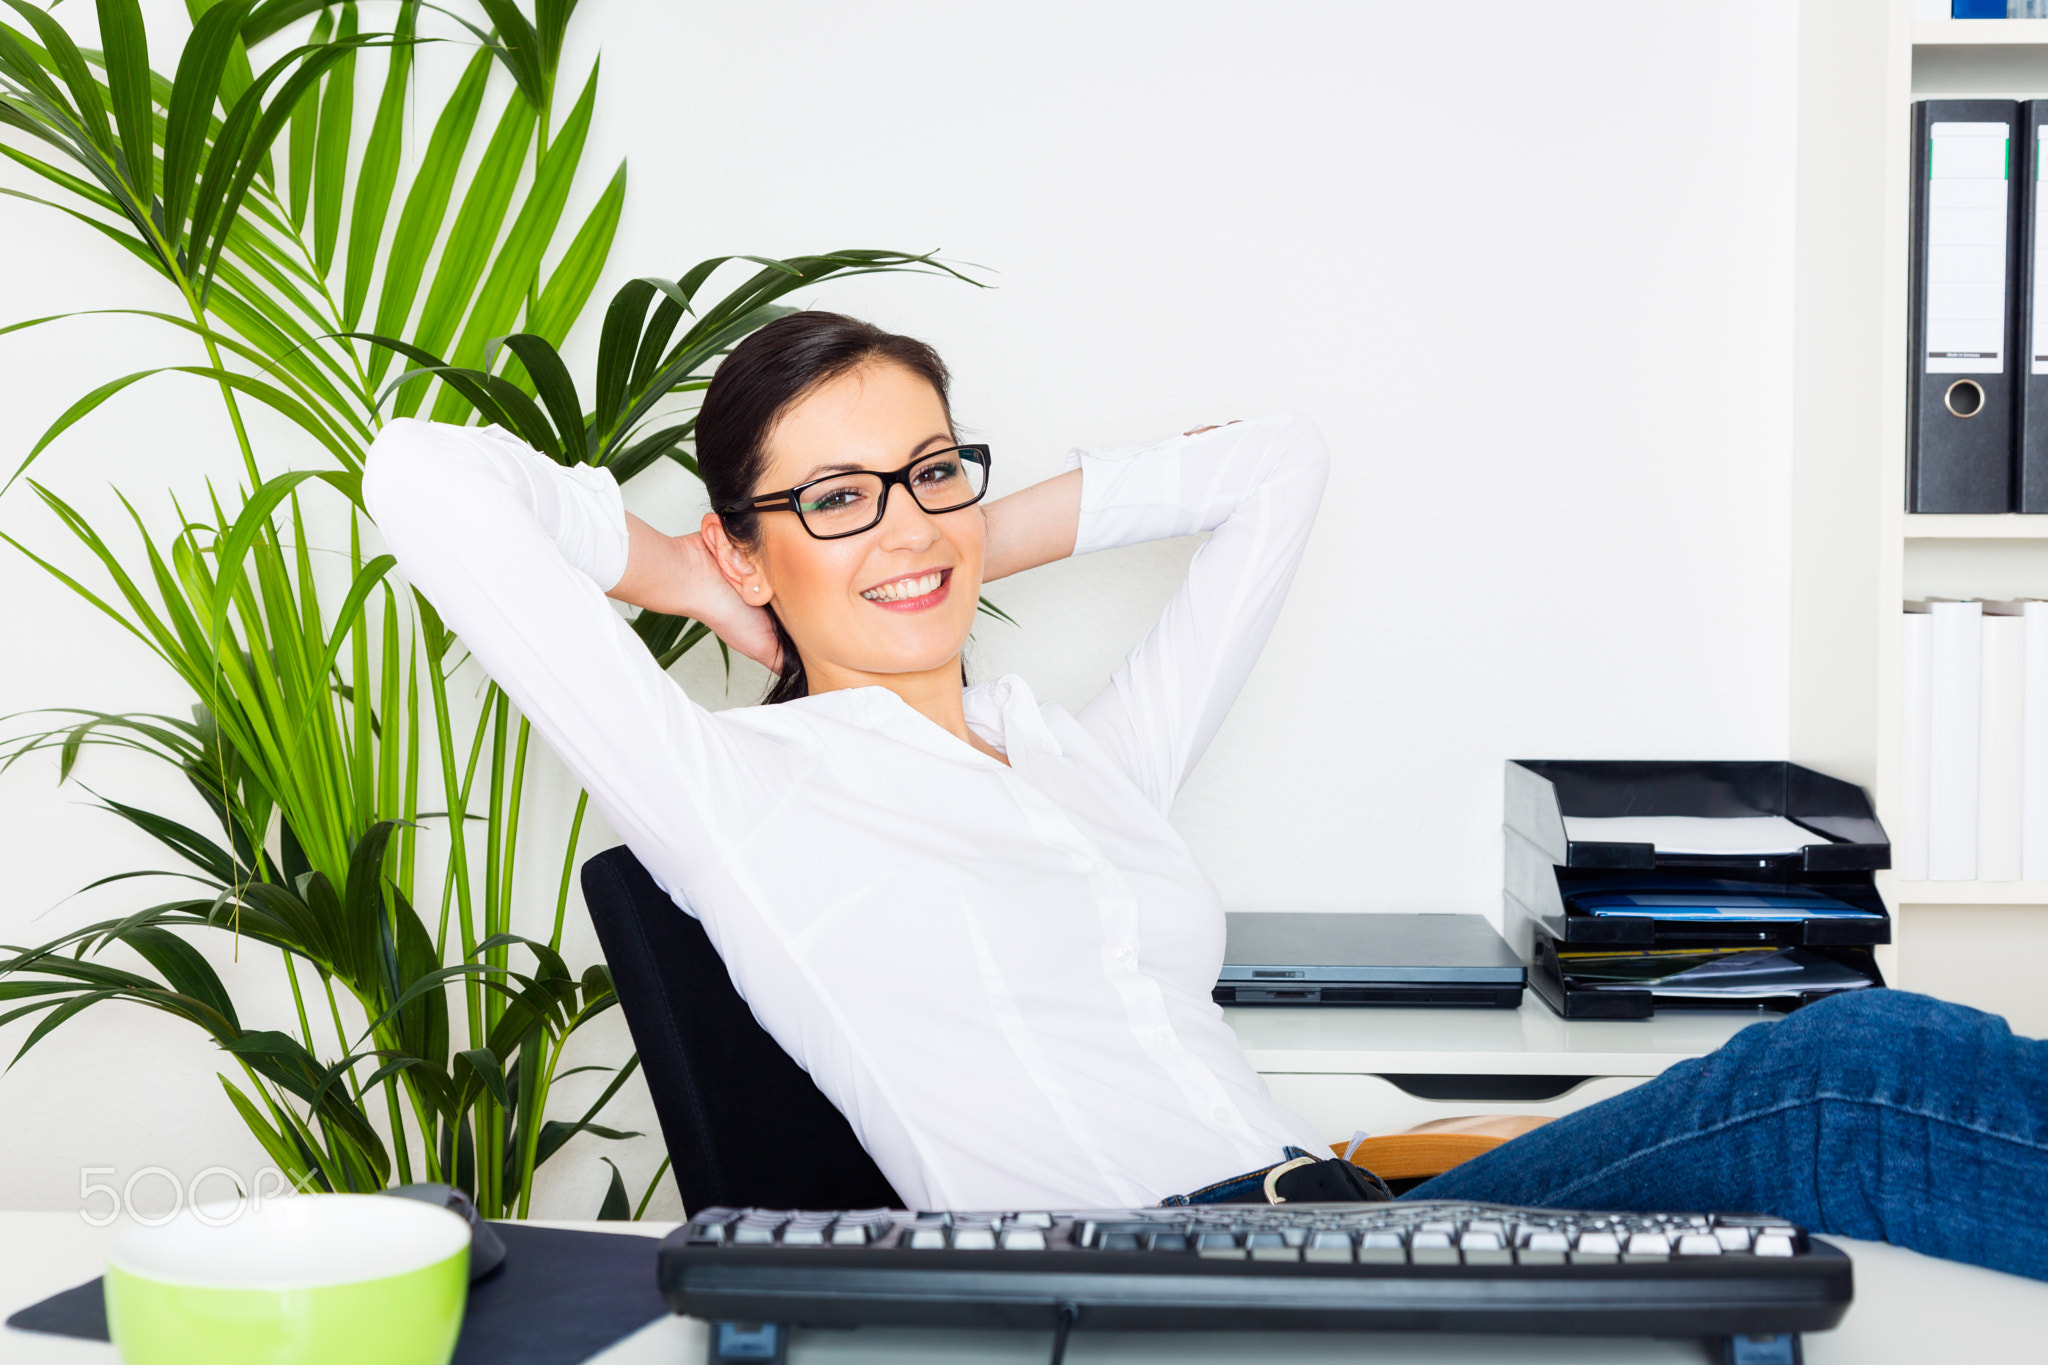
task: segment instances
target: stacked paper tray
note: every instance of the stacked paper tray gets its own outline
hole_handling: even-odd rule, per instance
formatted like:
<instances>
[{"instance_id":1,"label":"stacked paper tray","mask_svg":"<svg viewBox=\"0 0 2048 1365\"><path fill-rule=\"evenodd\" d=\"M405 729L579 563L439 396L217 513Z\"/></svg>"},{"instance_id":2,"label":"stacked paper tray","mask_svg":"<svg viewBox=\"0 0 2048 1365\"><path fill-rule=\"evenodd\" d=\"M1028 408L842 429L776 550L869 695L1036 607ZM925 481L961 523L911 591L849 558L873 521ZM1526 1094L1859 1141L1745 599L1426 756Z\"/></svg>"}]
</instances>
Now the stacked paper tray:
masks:
<instances>
[{"instance_id":1,"label":"stacked paper tray","mask_svg":"<svg viewBox=\"0 0 2048 1365\"><path fill-rule=\"evenodd\" d=\"M1646 1018L1660 1008L1794 1009L1830 993L1882 984L1870 947L1891 941L1891 920L1874 884L1874 871L1889 865L1890 847L1862 789L1791 763L1511 761L1506 768L1504 930L1530 966L1530 987L1566 1017Z\"/></svg>"}]
</instances>

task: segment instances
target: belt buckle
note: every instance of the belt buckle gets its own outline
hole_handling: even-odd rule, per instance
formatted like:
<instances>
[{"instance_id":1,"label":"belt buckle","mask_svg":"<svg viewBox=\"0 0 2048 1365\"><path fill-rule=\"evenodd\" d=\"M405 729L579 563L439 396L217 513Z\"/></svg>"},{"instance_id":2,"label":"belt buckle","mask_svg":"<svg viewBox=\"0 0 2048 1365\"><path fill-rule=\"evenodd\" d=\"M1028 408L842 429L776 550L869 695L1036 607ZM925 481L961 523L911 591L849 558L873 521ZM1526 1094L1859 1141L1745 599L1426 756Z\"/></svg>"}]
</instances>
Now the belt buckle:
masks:
<instances>
[{"instance_id":1,"label":"belt buckle","mask_svg":"<svg viewBox=\"0 0 2048 1365\"><path fill-rule=\"evenodd\" d=\"M1316 1164L1318 1159L1308 1155L1291 1159L1268 1170L1264 1177L1263 1188L1268 1203L1275 1205L1289 1202L1277 1192L1277 1180L1284 1174L1302 1166Z\"/></svg>"}]
</instances>

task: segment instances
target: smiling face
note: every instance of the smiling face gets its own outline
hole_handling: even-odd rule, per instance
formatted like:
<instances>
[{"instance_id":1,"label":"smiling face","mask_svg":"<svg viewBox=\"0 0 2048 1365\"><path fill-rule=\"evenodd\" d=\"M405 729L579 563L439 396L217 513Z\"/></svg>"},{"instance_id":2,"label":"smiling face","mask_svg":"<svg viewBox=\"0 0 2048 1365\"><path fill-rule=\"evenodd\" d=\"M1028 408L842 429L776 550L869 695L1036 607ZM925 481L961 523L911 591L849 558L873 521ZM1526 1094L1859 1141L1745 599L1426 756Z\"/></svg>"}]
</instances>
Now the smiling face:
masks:
<instances>
[{"instance_id":1,"label":"smiling face","mask_svg":"<svg viewBox=\"0 0 2048 1365\"><path fill-rule=\"evenodd\" d=\"M925 512L902 485L891 486L881 522L864 532L826 541L813 537L791 510L760 513L757 543L720 556L728 578L750 605L772 605L801 654L812 692L870 684L880 677L954 669L973 622L981 584L985 525L980 504L937 515ZM764 447L765 465L752 493L772 493L853 468L893 473L922 454L955 445L946 407L928 381L893 362L868 363L821 385L790 406L770 428ZM806 499L832 498L832 486L826 484Z\"/></svg>"}]
</instances>

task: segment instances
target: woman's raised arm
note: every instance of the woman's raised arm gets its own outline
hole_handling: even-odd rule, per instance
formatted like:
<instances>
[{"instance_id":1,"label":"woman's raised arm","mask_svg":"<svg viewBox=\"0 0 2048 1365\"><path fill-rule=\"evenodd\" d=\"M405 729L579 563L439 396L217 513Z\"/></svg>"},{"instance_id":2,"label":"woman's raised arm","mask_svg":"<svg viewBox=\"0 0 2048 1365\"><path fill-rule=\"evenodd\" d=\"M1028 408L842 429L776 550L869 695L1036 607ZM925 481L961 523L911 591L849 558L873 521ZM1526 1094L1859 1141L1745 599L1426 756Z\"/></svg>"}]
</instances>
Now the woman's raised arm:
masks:
<instances>
[{"instance_id":1,"label":"woman's raised arm","mask_svg":"<svg viewBox=\"0 0 2048 1365\"><path fill-rule=\"evenodd\" d=\"M1281 414L1182 434L1146 445L1072 453L1083 482L1075 554L1162 538L1210 532L1160 619L1077 717L1161 811L1165 811L1226 716L1273 627L1306 544L1327 477L1328 456L1315 422L1298 414Z\"/></svg>"},{"instance_id":2,"label":"woman's raised arm","mask_svg":"<svg viewBox=\"0 0 2048 1365\"><path fill-rule=\"evenodd\" d=\"M793 781L806 756L773 740L720 725L668 678L604 595L635 575L643 596L671 595L658 605L719 614L723 609L690 574L687 553L657 545L651 527L631 532L615 481L601 469L560 467L499 429L460 427L407 419L391 422L372 445L364 479L364 502L409 581L424 593L465 646L588 789L601 812L663 887L673 893L720 862L754 811L764 810Z\"/></svg>"}]
</instances>

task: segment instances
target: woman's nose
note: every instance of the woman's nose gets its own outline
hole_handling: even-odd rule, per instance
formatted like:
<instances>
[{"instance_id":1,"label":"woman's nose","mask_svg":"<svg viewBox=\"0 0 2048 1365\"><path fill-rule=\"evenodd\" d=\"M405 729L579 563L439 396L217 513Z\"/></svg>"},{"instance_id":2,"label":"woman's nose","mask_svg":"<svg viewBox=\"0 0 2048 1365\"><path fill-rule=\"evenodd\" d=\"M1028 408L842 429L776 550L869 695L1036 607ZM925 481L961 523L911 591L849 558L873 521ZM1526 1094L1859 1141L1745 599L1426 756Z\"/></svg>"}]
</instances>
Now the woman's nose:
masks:
<instances>
[{"instance_id":1,"label":"woman's nose","mask_svg":"<svg viewBox=\"0 0 2048 1365\"><path fill-rule=\"evenodd\" d=\"M939 537L939 528L935 520L906 489L898 487L890 489L878 532L881 548L919 550L926 548Z\"/></svg>"}]
</instances>

